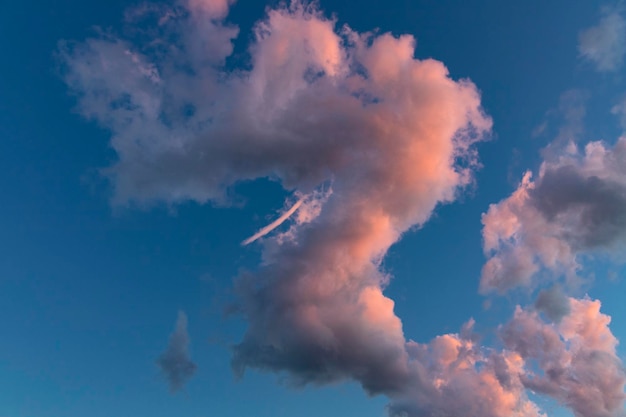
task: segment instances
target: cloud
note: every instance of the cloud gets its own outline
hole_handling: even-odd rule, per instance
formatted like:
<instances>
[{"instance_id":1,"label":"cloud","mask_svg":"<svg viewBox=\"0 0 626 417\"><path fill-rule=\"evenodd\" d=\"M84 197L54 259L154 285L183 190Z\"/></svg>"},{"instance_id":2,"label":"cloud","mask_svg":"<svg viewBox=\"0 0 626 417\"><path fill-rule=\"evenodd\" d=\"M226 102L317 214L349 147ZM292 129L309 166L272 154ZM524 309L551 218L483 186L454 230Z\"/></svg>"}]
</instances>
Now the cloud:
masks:
<instances>
[{"instance_id":1,"label":"cloud","mask_svg":"<svg viewBox=\"0 0 626 417\"><path fill-rule=\"evenodd\" d=\"M535 307L538 311L542 312L551 320L558 323L564 316L570 313L570 300L564 293L560 287L555 285L549 289L540 292L535 303Z\"/></svg>"},{"instance_id":2,"label":"cloud","mask_svg":"<svg viewBox=\"0 0 626 417\"><path fill-rule=\"evenodd\" d=\"M220 21L202 18L201 12L178 5L172 10L140 14L133 23L170 18L130 40L106 35L79 43L63 42L59 52L65 80L78 99L78 111L112 131L111 144L119 159L104 172L114 183L114 204L195 201L227 202L226 188L239 181L269 176L282 182L285 188L309 192L328 179L343 176L356 166L384 171L383 157L394 159L401 148L413 154L428 151L433 157L427 164L431 169L426 180L438 183L427 205L454 198L455 187L469 180L469 170L450 166L453 158L474 158L468 148L492 123L480 112L478 90L468 81L453 82L441 62L413 60L414 38L407 36L358 34L347 27L336 33L335 23L311 7L296 3L289 9L270 10L266 19L255 25L255 40L250 47L250 69L223 67L239 29ZM445 136L446 141L426 134L432 130ZM439 180L432 177L439 169L444 176ZM393 180L401 184L401 176Z\"/></svg>"},{"instance_id":3,"label":"cloud","mask_svg":"<svg viewBox=\"0 0 626 417\"><path fill-rule=\"evenodd\" d=\"M562 120L559 129L558 134L553 143L561 145L571 141L574 142L578 141L584 132L584 119L586 115L586 101L589 95L584 91L576 89L571 89L564 92L560 95L558 108L555 110Z\"/></svg>"},{"instance_id":4,"label":"cloud","mask_svg":"<svg viewBox=\"0 0 626 417\"><path fill-rule=\"evenodd\" d=\"M582 154L573 143L559 155L543 162L535 181L530 172L526 173L519 187L506 199L490 206L483 218L484 251L489 258L483 269L481 280L481 292L495 291L502 292L517 286L537 286L536 274L545 269L551 271L550 280L559 275L574 278L580 268L579 256L583 254L593 254L600 251L612 254L618 259L622 256L626 237L626 138L620 138L612 148L601 142L592 142L586 145Z\"/></svg>"},{"instance_id":5,"label":"cloud","mask_svg":"<svg viewBox=\"0 0 626 417\"><path fill-rule=\"evenodd\" d=\"M618 9L608 9L603 10L603 15L599 23L595 26L589 28L580 33L578 47L581 57L593 63L598 71L603 72L610 72L619 70L623 64L624 56L626 52L626 22Z\"/></svg>"},{"instance_id":6,"label":"cloud","mask_svg":"<svg viewBox=\"0 0 626 417\"><path fill-rule=\"evenodd\" d=\"M586 103L590 95L588 91L577 89L570 89L565 91L560 95L558 106L547 111L546 118L540 125L535 128L531 134L534 137L545 136L554 134L554 138L542 151L542 155L547 159L557 157L568 144L573 143L577 143L581 140L585 130L584 123L587 111ZM553 126L558 126L558 129L553 129Z\"/></svg>"},{"instance_id":7,"label":"cloud","mask_svg":"<svg viewBox=\"0 0 626 417\"><path fill-rule=\"evenodd\" d=\"M175 329L170 336L167 348L159 357L156 362L166 380L167 379L171 392L175 392L182 388L185 384L194 374L197 368L196 364L191 360L189 352L189 345L190 341L187 329L187 318L186 313L179 311Z\"/></svg>"},{"instance_id":8,"label":"cloud","mask_svg":"<svg viewBox=\"0 0 626 417\"><path fill-rule=\"evenodd\" d=\"M611 113L616 116L619 120L620 125L622 129L626 130L626 97L621 97L619 101L611 108Z\"/></svg>"},{"instance_id":9,"label":"cloud","mask_svg":"<svg viewBox=\"0 0 626 417\"><path fill-rule=\"evenodd\" d=\"M389 407L390 416L395 417L481 416L486 417L533 417L544 416L535 404L527 398L520 376L523 372L524 360L516 352L499 352L481 347L467 334L468 326L460 334L448 334L437 337L427 344L421 344L411 341L407 343L407 350L411 358L410 364L413 377L401 396L395 399Z\"/></svg>"},{"instance_id":10,"label":"cloud","mask_svg":"<svg viewBox=\"0 0 626 417\"><path fill-rule=\"evenodd\" d=\"M321 384L344 380L356 380L370 395L383 394L390 398L389 415L396 417L537 417L543 414L526 395L527 388L553 396L585 417L599 411L610 413L622 402L623 380L614 355L615 342L598 305L590 301L570 301L566 310L558 294L542 292L535 307L556 321L544 324L536 312L518 311L513 321L501 330L508 349L501 351L478 346L469 323L459 334L442 335L425 344L406 339L392 300L383 294L390 277L381 267L383 257L404 233L426 223L438 205L452 202L471 181L477 165L474 144L490 133L491 121L481 110L479 90L468 80L452 80L441 61L414 59L415 39L408 35L359 33L347 27L339 28L314 5L297 2L270 10L255 26L246 62L235 67L232 42L240 30L225 21L231 1L223 0L188 0L169 5L144 5L127 12L127 39L106 32L80 43L63 42L58 50L65 80L77 100L77 110L110 131L116 162L101 171L112 181L114 205L176 204L191 200L201 203L229 204L229 188L241 181L271 177L301 201L278 220L289 223L287 229L261 240L262 262L255 270L242 272L236 279L237 309L249 324L241 341L233 346L232 367L239 376L250 368L282 374L292 385ZM542 268L576 273L576 254L598 248L618 248L622 238L621 196L626 138L612 148L592 142L580 156L572 146L570 152L543 164L536 181L528 173L514 195L491 208L483 218L486 253L491 257L483 272L482 290L501 290L531 282L532 276ZM181 311L165 352L156 361L174 391L181 388L197 369L188 354L187 318ZM597 364L588 377L575 375L565 366L553 375L549 364L554 352L574 365L573 370L586 371L587 364ZM552 344L527 348L523 340L536 329ZM538 360L547 376L530 374L527 361ZM607 388L591 377L602 375L615 385ZM572 106L571 121L581 118L580 107Z\"/></svg>"},{"instance_id":11,"label":"cloud","mask_svg":"<svg viewBox=\"0 0 626 417\"><path fill-rule=\"evenodd\" d=\"M230 2L189 1L167 6L139 8L126 16L133 21L132 37L124 40L107 33L81 43L62 43L60 51L66 82L77 98L78 110L110 131L117 161L103 171L114 187L113 205L149 205L161 201L172 204L193 200L201 203L228 204L229 188L241 181L271 177L294 195L306 197L288 219L287 229L261 240L262 262L255 270L243 272L236 280L237 308L249 325L241 341L233 346L232 367L239 376L249 368L280 373L292 385L321 384L344 380L357 380L370 395L383 394L390 398L389 414L395 416L533 417L543 415L526 396L525 362L521 352L489 350L476 344L469 324L458 334L442 335L425 344L407 340L392 301L383 294L390 277L380 266L388 249L408 231L426 223L438 205L454 201L461 190L471 182L477 163L474 144L490 132L491 120L481 111L479 90L468 80L452 80L441 61L414 59L415 40L409 35L358 33L348 27L339 28L315 6L298 2L268 10L265 18L256 24L248 62L237 68L228 60L238 29L224 21ZM175 390L196 370L187 353L186 319L182 312L169 346L158 362ZM515 202L490 215L500 226L487 230L488 251L498 251L503 232L519 229ZM514 275L525 268L536 269L534 244L520 245L508 242L516 262L504 263ZM554 207L538 197L543 183L534 184L528 175L516 198L524 208L531 198ZM544 225L552 220L540 216L543 205L532 203Z\"/></svg>"},{"instance_id":12,"label":"cloud","mask_svg":"<svg viewBox=\"0 0 626 417\"><path fill-rule=\"evenodd\" d=\"M268 225L262 228L253 235L243 241L242 244L244 246L249 244L253 242L266 235L279 226L283 223L298 210L304 201L305 196L296 201L290 208L286 210L275 220Z\"/></svg>"},{"instance_id":13,"label":"cloud","mask_svg":"<svg viewBox=\"0 0 626 417\"><path fill-rule=\"evenodd\" d=\"M564 316L558 324L544 322L536 312L517 307L514 318L499 330L508 350L518 353L526 361L535 361L537 368L526 367L521 374L521 382L528 388L535 392L548 395L573 410L577 417L616 417L625 416L624 407L626 375L622 364L615 351L618 343L608 326L612 318L600 312L601 303L597 300L569 298L570 312Z\"/></svg>"}]
</instances>

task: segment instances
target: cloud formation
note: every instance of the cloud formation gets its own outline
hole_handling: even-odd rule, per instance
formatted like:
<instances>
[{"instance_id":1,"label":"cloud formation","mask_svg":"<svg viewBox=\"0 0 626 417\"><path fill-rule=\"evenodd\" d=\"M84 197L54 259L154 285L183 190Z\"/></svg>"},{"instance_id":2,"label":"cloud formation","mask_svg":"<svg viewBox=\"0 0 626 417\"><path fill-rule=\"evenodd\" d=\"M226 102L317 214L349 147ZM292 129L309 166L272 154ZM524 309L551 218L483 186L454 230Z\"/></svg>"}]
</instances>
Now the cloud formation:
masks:
<instances>
[{"instance_id":1,"label":"cloud formation","mask_svg":"<svg viewBox=\"0 0 626 417\"><path fill-rule=\"evenodd\" d=\"M616 8L606 8L600 21L597 25L589 28L580 33L578 46L580 54L583 58L593 63L598 71L603 72L611 72L619 70L622 66L626 49L626 21L623 17L620 10Z\"/></svg>"},{"instance_id":2,"label":"cloud formation","mask_svg":"<svg viewBox=\"0 0 626 417\"><path fill-rule=\"evenodd\" d=\"M538 369L528 367L520 374L521 382L529 389L552 397L562 404L571 408L577 417L620 417L625 415L624 408L626 374L623 366L616 354L617 340L609 329L610 317L600 312L601 303L597 300L569 298L570 312L557 324L544 322L535 311L517 308L513 319L499 330L507 348L516 353L526 361L536 361Z\"/></svg>"},{"instance_id":3,"label":"cloud formation","mask_svg":"<svg viewBox=\"0 0 626 417\"><path fill-rule=\"evenodd\" d=\"M189 352L189 345L190 341L187 329L187 318L186 313L179 311L176 326L172 334L170 335L168 345L164 352L160 355L156 362L162 373L168 382L171 392L175 392L182 388L185 384L194 374L197 368L196 364L191 360Z\"/></svg>"},{"instance_id":4,"label":"cloud formation","mask_svg":"<svg viewBox=\"0 0 626 417\"><path fill-rule=\"evenodd\" d=\"M626 238L626 139L622 136L612 148L601 142L589 142L581 153L575 144L570 144L565 152L542 163L537 178L533 180L531 172L527 172L518 188L506 199L490 206L488 212L482 216L483 225L484 251L489 258L483 269L481 280L481 292L495 291L502 292L518 286L535 287L537 274L544 269L550 271L549 279L561 275L571 278L575 277L580 267L578 257L583 254L590 254L603 251L618 257L622 255Z\"/></svg>"},{"instance_id":5,"label":"cloud formation","mask_svg":"<svg viewBox=\"0 0 626 417\"><path fill-rule=\"evenodd\" d=\"M481 416L488 417L545 417L534 403L527 398L521 376L524 372L524 360L518 353L505 351L500 352L482 347L473 340L472 329L473 321L470 321L459 334L448 334L437 337L427 344L421 344L411 341L406 344L410 357L411 379L403 391L388 408L391 417Z\"/></svg>"},{"instance_id":6,"label":"cloud formation","mask_svg":"<svg viewBox=\"0 0 626 417\"><path fill-rule=\"evenodd\" d=\"M283 374L293 385L322 384L344 380L358 381L369 394L386 394L391 400L389 415L409 417L535 417L543 415L526 396L525 359L520 349L500 352L478 346L471 333L471 323L459 333L440 336L425 344L407 341L392 301L383 294L390 277L380 266L386 253L406 232L426 223L438 205L454 201L461 189L471 183L477 163L474 144L490 133L491 121L481 110L479 90L468 80L452 80L441 61L414 59L415 39L409 35L359 33L324 16L315 5L298 2L268 10L265 18L256 24L247 62L236 67L232 41L240 30L226 21L230 0L186 0L170 6L146 4L127 13L129 39L106 33L80 43L64 43L59 48L66 83L77 97L78 111L109 130L117 161L103 171L114 187L114 205L148 205L161 201L171 204L192 200L200 203L229 204L229 188L241 181L270 177L298 197L305 196L278 220L290 223L285 232L266 234L276 222L261 231L262 262L256 270L244 272L236 279L237 308L249 325L241 341L233 347L232 367L239 376L251 368ZM551 258L538 249L552 249L535 228L557 222L581 198L552 193L551 177L568 178L566 158L555 165L545 165L536 185L528 175L513 198L493 207L485 217L486 249L501 268L485 279L487 288L508 287L507 279L537 271L537 258L549 267ZM185 314L180 313L176 328L158 362L173 391L180 388L197 369L189 357ZM569 267L582 244L593 245L596 229L595 198L581 221L590 236L564 233L553 238L565 251L553 256L555 265ZM571 155L569 165L579 168L590 154L617 152L595 143L583 159Z\"/></svg>"}]
</instances>

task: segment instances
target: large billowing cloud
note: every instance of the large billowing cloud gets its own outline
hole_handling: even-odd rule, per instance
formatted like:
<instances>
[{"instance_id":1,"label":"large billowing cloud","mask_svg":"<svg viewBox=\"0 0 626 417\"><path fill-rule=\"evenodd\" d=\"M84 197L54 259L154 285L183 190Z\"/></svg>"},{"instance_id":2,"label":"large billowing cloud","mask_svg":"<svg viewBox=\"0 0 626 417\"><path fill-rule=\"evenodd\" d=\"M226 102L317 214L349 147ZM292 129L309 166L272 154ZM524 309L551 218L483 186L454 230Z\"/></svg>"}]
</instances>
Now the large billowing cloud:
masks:
<instances>
[{"instance_id":1,"label":"large billowing cloud","mask_svg":"<svg viewBox=\"0 0 626 417\"><path fill-rule=\"evenodd\" d=\"M576 276L581 254L590 254L600 251L607 252L618 258L622 257L626 236L626 138L620 138L613 147L600 142L592 142L586 145L582 153L573 145L560 155L543 163L536 178L528 172L519 186L511 196L497 204L492 205L483 217L484 249L489 258L482 271L481 288L482 292L497 291L502 292L517 286L534 286L538 275L543 269L550 271L549 278L562 275L572 278Z\"/></svg>"},{"instance_id":2,"label":"large billowing cloud","mask_svg":"<svg viewBox=\"0 0 626 417\"><path fill-rule=\"evenodd\" d=\"M517 308L513 319L500 330L507 349L517 353L526 361L534 361L537 365L537 369L528 368L520 374L521 382L528 388L535 392L548 395L572 409L577 417L617 417L624 416L624 407L626 375L622 363L616 355L617 340L609 329L610 317L600 312L600 301L586 298L578 300L569 298L570 312L564 316L559 323L549 323L541 319L537 312Z\"/></svg>"},{"instance_id":3,"label":"large billowing cloud","mask_svg":"<svg viewBox=\"0 0 626 417\"><path fill-rule=\"evenodd\" d=\"M594 64L597 70L603 72L616 71L621 68L626 52L626 22L623 17L619 8L607 8L603 10L603 16L598 24L583 31L579 37L579 50L582 57Z\"/></svg>"},{"instance_id":4,"label":"large billowing cloud","mask_svg":"<svg viewBox=\"0 0 626 417\"><path fill-rule=\"evenodd\" d=\"M235 283L239 310L249 325L242 341L233 347L233 368L241 375L248 367L281 373L293 384L321 384L348 379L358 381L369 394L385 394L391 398L391 416L535 417L541 414L526 395L522 352L489 350L476 345L469 326L460 334L441 335L426 345L406 340L392 300L382 293L390 278L380 267L387 250L409 230L425 223L437 205L453 201L461 189L471 182L477 159L472 145L490 131L491 121L481 110L479 92L469 80L453 81L441 61L414 59L414 37L354 32L348 27L339 28L312 5L300 3L268 10L265 19L256 24L247 62L231 54L238 28L226 23L230 0L191 0L171 6L145 5L128 12L128 40L106 33L78 44L64 43L60 52L66 82L77 96L79 112L110 130L117 161L103 171L114 187L113 204L148 205L162 200L170 205L190 200L202 203L229 204L229 188L239 182L268 176L293 193L286 213L244 243L259 239L263 260L258 269L240 274ZM184 316L159 363L176 389L196 370L188 355ZM528 177L518 199L526 201L532 193ZM289 221L289 227L278 233L272 228ZM500 242L500 228L489 242Z\"/></svg>"}]
</instances>

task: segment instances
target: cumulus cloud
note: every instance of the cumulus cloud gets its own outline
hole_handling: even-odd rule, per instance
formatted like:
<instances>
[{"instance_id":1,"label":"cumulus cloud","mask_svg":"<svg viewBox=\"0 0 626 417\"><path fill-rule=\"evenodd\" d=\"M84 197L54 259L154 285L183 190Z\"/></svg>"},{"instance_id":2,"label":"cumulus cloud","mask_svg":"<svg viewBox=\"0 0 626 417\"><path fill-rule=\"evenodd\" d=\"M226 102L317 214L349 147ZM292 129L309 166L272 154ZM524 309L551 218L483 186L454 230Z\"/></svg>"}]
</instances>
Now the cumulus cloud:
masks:
<instances>
[{"instance_id":1,"label":"cumulus cloud","mask_svg":"<svg viewBox=\"0 0 626 417\"><path fill-rule=\"evenodd\" d=\"M615 340L605 327L609 323L592 301L570 301L565 310L558 294L543 293L535 306L555 322L543 323L536 312L520 311L501 332L508 348L501 352L479 346L472 334L471 322L458 334L442 335L425 344L407 341L392 301L383 294L390 277L380 266L387 251L407 231L425 223L439 204L454 201L460 190L471 182L477 160L473 144L488 134L492 121L481 111L479 90L468 80L452 80L441 61L414 59L415 40L410 35L359 33L347 27L339 28L313 5L298 2L268 10L266 17L255 25L247 62L235 68L230 60L238 28L226 22L230 0L182 0L170 6L145 4L126 13L128 39L106 32L80 43L62 42L59 52L65 81L76 96L79 112L108 129L117 160L102 172L112 181L114 205L193 202L229 204L229 188L241 181L265 177L276 180L299 201L260 233L262 261L258 268L236 278L237 309L249 324L241 341L233 346L232 368L240 375L250 368L281 373L295 386L354 379L370 394L385 394L390 398L389 415L396 417L535 417L543 415L526 395L526 388L551 395L583 416L611 416L622 400L623 381L620 367L611 374L606 365L615 359ZM502 289L529 282L540 266L574 272L579 251L620 246L622 235L621 196L626 139L611 148L599 143L588 145L583 156L573 152L543 166L536 181L528 174L512 197L492 207L484 217L485 250L491 257L483 275L483 290ZM192 376L196 368L188 353L187 317L181 312L168 346L157 362L175 392ZM547 376L531 374L526 360L549 363L555 353L570 365L579 357L599 365L589 377L542 365ZM552 345L528 348L523 344L528 330L544 331ZM591 377L601 371L614 386L607 389ZM286 230L270 235L270 230L287 221ZM583 372L585 364L575 364L574 370Z\"/></svg>"},{"instance_id":2,"label":"cumulus cloud","mask_svg":"<svg viewBox=\"0 0 626 417\"><path fill-rule=\"evenodd\" d=\"M524 361L517 352L499 352L481 347L471 338L467 326L461 334L448 334L437 337L427 344L421 344L411 341L407 343L412 377L401 394L397 396L389 407L390 417L480 416L485 417L533 417L546 416L526 397L525 388L520 377L523 373Z\"/></svg>"},{"instance_id":3,"label":"cumulus cloud","mask_svg":"<svg viewBox=\"0 0 626 417\"><path fill-rule=\"evenodd\" d=\"M526 396L525 354L516 348L500 352L478 346L471 334L471 324L458 334L442 335L425 344L407 340L392 301L383 294L390 277L380 266L387 251L406 232L427 222L438 204L454 201L461 189L470 183L477 161L473 144L488 134L492 121L481 111L479 90L468 80L452 80L441 61L414 59L415 40L409 35L358 33L348 27L339 28L313 5L298 2L268 10L265 18L256 24L248 62L235 68L229 60L238 29L225 21L230 1L191 0L170 6L142 7L126 14L135 24L127 40L107 34L79 43L64 43L60 51L66 82L77 97L79 111L108 129L118 160L103 171L114 187L113 204L177 203L192 200L202 203L228 204L229 188L238 182L269 176L300 200L278 220L289 224L283 231L267 234L278 222L262 230L262 264L236 278L237 310L249 323L242 340L233 347L232 367L239 376L249 368L280 373L293 385L320 384L343 380L357 380L369 394L386 394L391 400L388 412L393 416L533 417L543 415ZM571 165L585 178L591 175L580 167L598 170L600 150L617 158L617 150L594 144L583 158L573 155L543 169L536 184L529 175L511 202L495 206L486 216L486 246L508 274L494 276L486 285L505 282L510 275L527 275L537 269L538 248L552 249L553 241L538 238L541 226L559 224L560 217L580 215L589 235L564 232L550 237L563 246L562 251L539 258L544 264L569 266L576 251L595 245L601 203L552 193L550 177L563 174L558 168ZM181 314L169 346L158 362L175 390L196 370L187 352L186 318ZM540 223L526 227L527 219L515 217L529 206ZM548 312L549 300L538 303Z\"/></svg>"},{"instance_id":4,"label":"cumulus cloud","mask_svg":"<svg viewBox=\"0 0 626 417\"><path fill-rule=\"evenodd\" d=\"M517 308L513 319L499 330L507 348L528 362L533 361L537 364L537 369L527 366L520 374L520 379L524 386L538 393L549 395L564 405L571 408L577 417L620 417L625 415L624 407L626 375L622 364L616 353L617 340L609 329L610 317L600 312L601 303L597 300L569 298L570 310L558 324L544 322L535 311Z\"/></svg>"},{"instance_id":5,"label":"cumulus cloud","mask_svg":"<svg viewBox=\"0 0 626 417\"><path fill-rule=\"evenodd\" d=\"M488 212L483 215L483 227L484 249L489 259L483 269L481 280L481 292L497 291L502 292L517 286L533 286L537 284L536 275L543 270L550 270L550 279L562 275L571 278L575 277L580 267L579 256L601 251L612 254L618 259L622 256L626 237L626 138L620 138L613 147L601 142L590 142L581 153L573 143L558 156L543 162L536 179L528 171L517 189L506 199L490 206Z\"/></svg>"},{"instance_id":6,"label":"cumulus cloud","mask_svg":"<svg viewBox=\"0 0 626 417\"><path fill-rule=\"evenodd\" d=\"M603 15L599 23L595 26L589 28L580 33L578 46L580 54L583 58L593 63L598 71L603 72L617 71L621 68L626 50L626 22L623 17L620 10L615 8L607 9L603 10Z\"/></svg>"},{"instance_id":7,"label":"cumulus cloud","mask_svg":"<svg viewBox=\"0 0 626 417\"><path fill-rule=\"evenodd\" d=\"M187 317L185 313L181 311L178 315L176 326L173 332L170 336L167 348L159 357L156 362L162 373L169 385L171 392L175 392L182 388L185 384L194 374L197 368L196 364L191 360L189 352L189 345L190 341L187 329Z\"/></svg>"}]
</instances>

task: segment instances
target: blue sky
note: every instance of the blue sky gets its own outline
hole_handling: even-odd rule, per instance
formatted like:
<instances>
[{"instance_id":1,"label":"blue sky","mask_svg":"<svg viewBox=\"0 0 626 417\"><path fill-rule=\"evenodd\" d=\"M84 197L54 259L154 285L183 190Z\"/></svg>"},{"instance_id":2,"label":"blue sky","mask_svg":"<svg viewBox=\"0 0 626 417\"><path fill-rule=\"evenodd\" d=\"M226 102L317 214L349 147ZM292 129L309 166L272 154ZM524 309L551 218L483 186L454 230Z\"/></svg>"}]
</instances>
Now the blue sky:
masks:
<instances>
[{"instance_id":1,"label":"blue sky","mask_svg":"<svg viewBox=\"0 0 626 417\"><path fill-rule=\"evenodd\" d=\"M182 126L169 137L151 123L132 128L110 110L125 102L98 107L102 96L127 89L131 101L139 97L119 74L82 64L106 52L98 46L83 48L87 39L129 42L140 62L154 61L161 76L193 73L190 79L211 82L218 77L199 75L204 63L190 70L159 56L144 39L168 34L154 20L181 6L189 15L175 16L177 34L197 39L208 26L208 39L217 39L231 24L240 27L233 54L217 67L227 76L257 68L249 54L254 23L266 17L265 7L282 10L289 19L295 14L277 4L240 0L225 14L201 1L170 3L131 22L123 18L143 3L122 1L94 3L64 0L53 5L40 1L5 3L0 9L0 49L6 58L0 74L0 185L0 224L0 417L96 416L383 416L389 403L412 416L454 412L435 400L430 404L412 394L422 388L381 387L372 399L360 388L372 382L356 371L395 350L385 340L369 361L320 358L328 368L304 371L288 356L263 361L249 352L260 351L275 331L289 355L311 355L307 337L291 342L288 325L272 327L272 311L255 291L284 270L281 239L308 239L333 222L291 220L260 241L243 247L239 243L276 218L301 192L307 209L355 204L352 190L370 189L357 180L359 167L341 164L320 186L319 177L293 179L301 169L315 171L334 142L315 139L307 158L287 160L250 173L247 166L264 165L266 147L254 148L265 136L247 136L231 126L233 119L248 127L247 115L239 112L251 93L236 83L220 82L195 98L193 113L170 123ZM478 156L469 185L456 178L451 186L427 183L448 196L416 194L413 209L390 228L391 238L366 261L378 269L359 295L379 286L394 303L393 313L401 321L404 338L424 345L441 334L459 335L463 324L473 317L476 349L487 357L521 349L515 331L503 336L517 304L524 308L534 326L545 326L569 341L565 323L579 310L572 306L561 323L534 317L538 292L554 285L560 297L572 297L572 304L601 299L603 313L612 317L610 329L617 340L626 338L623 301L623 185L626 180L617 143L623 129L625 83L622 64L626 35L621 4L594 2L415 1L355 2L328 0L319 3L324 16L336 16L336 29L348 24L357 35L377 29L376 36L410 34L416 39L415 60L440 60L448 69L452 82L468 78L475 86L459 92L446 84L406 114L419 116L447 97L464 122L448 122L459 129L473 123L484 140L468 144ZM243 136L234 146L249 146L254 156L242 166L233 161L241 148L217 157L213 164L196 168L191 157L177 165L161 147L192 132L202 138ZM198 369L173 392L156 361L168 348L176 350L176 323L181 311L188 319L189 358ZM502 243L483 252L485 238L481 215L503 199L521 225L513 236L496 229ZM362 114L318 109L314 101L293 105L296 123L310 112L321 119L319 131L332 135L345 119L357 138ZM535 401L550 416L589 415L579 399L549 398L529 392L540 390L528 384L514 395ZM189 127L192 120L210 100L226 102L224 128L205 137L200 124ZM600 139L618 167L585 159L584 145ZM505 272L480 294L481 270L489 259L497 259ZM534 172L532 191L519 206L510 199L528 169ZM231 369L233 346L248 340L242 362L249 368L241 379ZM377 64L393 61L371 51L366 41L361 51L373 81ZM255 273L251 302L235 290L245 270ZM326 84L318 88L315 79L302 88L314 97L337 98ZM376 82L367 86L402 115L404 101L395 103ZM364 328L363 338L391 330L396 319ZM397 154L357 143L354 153L371 151L382 160ZM592 352L611 352L611 346L590 343L581 332L579 343ZM553 265L541 257L556 244L565 252ZM465 115L477 109L465 101L477 91L484 114ZM135 106L125 116L139 120L148 107ZM605 181L589 199L588 178ZM581 182L566 182L563 166L574 170ZM615 369L625 352L620 346L608 367ZM201 17L197 32L186 32L197 11ZM607 416L624 415L623 403L607 410ZM152 135L135 150L133 136ZM385 160L381 169L391 177L397 170ZM320 60L322 79L334 71ZM333 297L331 315L345 307ZM250 317L256 313L270 317L269 324ZM203 153L219 151L192 141ZM276 102L290 86L277 86ZM519 252L530 253L533 261L526 265ZM409 363L421 365L408 346ZM204 23L226 21L218 30ZM472 159L475 153L459 150L461 157ZM541 361L545 352L524 359ZM309 385L294 388L292 378ZM336 150L350 157L350 146ZM458 373L441 376L455 382ZM80 100L93 93L94 103ZM363 106L377 110L378 101ZM446 166L441 175L457 168Z\"/></svg>"}]
</instances>

